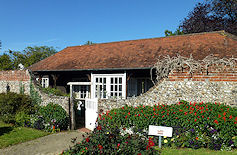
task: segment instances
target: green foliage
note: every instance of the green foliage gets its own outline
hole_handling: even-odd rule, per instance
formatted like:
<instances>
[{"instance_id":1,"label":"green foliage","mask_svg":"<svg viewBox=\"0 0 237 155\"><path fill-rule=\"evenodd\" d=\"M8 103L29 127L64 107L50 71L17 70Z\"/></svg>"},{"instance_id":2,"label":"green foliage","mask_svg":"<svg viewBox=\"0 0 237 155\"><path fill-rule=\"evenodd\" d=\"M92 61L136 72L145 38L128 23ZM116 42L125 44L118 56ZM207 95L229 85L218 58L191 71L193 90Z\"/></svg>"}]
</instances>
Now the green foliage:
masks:
<instances>
[{"instance_id":1,"label":"green foliage","mask_svg":"<svg viewBox=\"0 0 237 155\"><path fill-rule=\"evenodd\" d=\"M221 104L203 103L190 103L182 101L177 104L169 105L160 105L148 106L130 107L126 106L118 109L114 109L98 116L98 125L91 134L85 137L83 141L75 145L68 150L62 153L65 154L141 154L157 154L164 151L158 148L158 137L148 136L148 125L167 126L173 127L173 134L172 138L162 137L162 146L176 148L186 147L196 149L204 147L214 150L230 150L237 147L236 138L237 132L236 128L237 120L237 112L236 108L232 108Z\"/></svg>"},{"instance_id":2,"label":"green foliage","mask_svg":"<svg viewBox=\"0 0 237 155\"><path fill-rule=\"evenodd\" d=\"M46 93L46 94L60 96L67 96L69 95L64 93L60 90L55 88L51 88L50 87L46 88L42 88L42 91Z\"/></svg>"},{"instance_id":3,"label":"green foliage","mask_svg":"<svg viewBox=\"0 0 237 155\"><path fill-rule=\"evenodd\" d=\"M177 28L175 32L174 32L167 30L165 30L165 34L166 38L168 36L170 36L183 35L184 34L182 30L179 28L178 29Z\"/></svg>"},{"instance_id":4,"label":"green foliage","mask_svg":"<svg viewBox=\"0 0 237 155\"><path fill-rule=\"evenodd\" d=\"M21 112L18 112L15 116L16 125L19 126L25 126L26 123L30 121L30 116L23 111L19 111Z\"/></svg>"},{"instance_id":5,"label":"green foliage","mask_svg":"<svg viewBox=\"0 0 237 155\"><path fill-rule=\"evenodd\" d=\"M39 106L42 101L42 100L38 92L39 91L36 91L34 87L32 81L30 84L30 96L32 100L32 102L35 106Z\"/></svg>"},{"instance_id":6,"label":"green foliage","mask_svg":"<svg viewBox=\"0 0 237 155\"><path fill-rule=\"evenodd\" d=\"M20 63L24 65L24 67L28 67L35 63L44 59L56 53L57 52L53 47L43 46L36 46L32 47L28 47L26 48L22 51L14 51L8 50L9 54L6 54L0 55L0 62L2 62L0 65L0 70L11 70L18 69L18 66Z\"/></svg>"},{"instance_id":7,"label":"green foliage","mask_svg":"<svg viewBox=\"0 0 237 155\"><path fill-rule=\"evenodd\" d=\"M10 56L4 53L3 55L0 55L0 63L1 61L0 66L0 70L9 70L13 69L13 63Z\"/></svg>"},{"instance_id":8,"label":"green foliage","mask_svg":"<svg viewBox=\"0 0 237 155\"><path fill-rule=\"evenodd\" d=\"M207 147L215 150L236 148L237 144L234 140L237 134L236 125L237 127L237 112L236 108L232 108L221 104L203 103L188 103L183 101L177 104L169 105L142 106L136 107L130 107L126 106L122 108L118 109L114 109L104 115L99 115L99 123L105 124L106 123L110 125L115 124L123 127L132 129L134 133L138 132L142 134L147 135L148 126L150 125L165 126L169 126L174 128L173 138L168 138L163 142L165 146L187 147L194 148Z\"/></svg>"},{"instance_id":9,"label":"green foliage","mask_svg":"<svg viewBox=\"0 0 237 155\"><path fill-rule=\"evenodd\" d=\"M19 87L20 85L20 94L24 94L25 90L25 88L23 84L22 83L21 81Z\"/></svg>"},{"instance_id":10,"label":"green foliage","mask_svg":"<svg viewBox=\"0 0 237 155\"><path fill-rule=\"evenodd\" d=\"M46 130L52 131L57 129L64 130L68 128L69 123L69 119L68 115L64 109L59 105L51 103L46 106L40 108L39 113L42 117L43 117Z\"/></svg>"},{"instance_id":11,"label":"green foliage","mask_svg":"<svg viewBox=\"0 0 237 155\"><path fill-rule=\"evenodd\" d=\"M130 135L130 134L121 135L120 133L119 126L109 124L101 124L90 134L80 143L78 143L72 147L68 150L62 153L64 154L68 154L72 155L77 154L89 154L87 155L94 154L143 154L158 154L158 151L154 150L153 146L154 144L153 140L147 138L143 136L139 136L138 134L134 134Z\"/></svg>"},{"instance_id":12,"label":"green foliage","mask_svg":"<svg viewBox=\"0 0 237 155\"><path fill-rule=\"evenodd\" d=\"M92 41L88 41L83 45L89 45L96 44L92 42Z\"/></svg>"},{"instance_id":13,"label":"green foliage","mask_svg":"<svg viewBox=\"0 0 237 155\"><path fill-rule=\"evenodd\" d=\"M7 92L9 93L1 93L0 96L0 115L2 120L7 123L15 123L15 115L20 112L24 112L26 114L31 114L35 112L36 111L36 107L32 104L32 101L30 97L26 95L13 93L11 92Z\"/></svg>"}]
</instances>

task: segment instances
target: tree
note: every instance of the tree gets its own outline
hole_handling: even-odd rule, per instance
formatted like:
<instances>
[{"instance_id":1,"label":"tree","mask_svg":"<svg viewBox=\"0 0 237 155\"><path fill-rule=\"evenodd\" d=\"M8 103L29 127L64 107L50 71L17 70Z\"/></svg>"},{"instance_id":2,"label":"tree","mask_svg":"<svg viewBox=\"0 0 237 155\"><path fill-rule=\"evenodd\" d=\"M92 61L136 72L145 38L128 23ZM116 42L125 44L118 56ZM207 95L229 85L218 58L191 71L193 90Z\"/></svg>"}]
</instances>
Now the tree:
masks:
<instances>
[{"instance_id":1,"label":"tree","mask_svg":"<svg viewBox=\"0 0 237 155\"><path fill-rule=\"evenodd\" d=\"M13 63L9 55L8 55L4 53L3 55L0 55L0 63L1 61L0 66L0 70L9 70L13 69Z\"/></svg>"},{"instance_id":2,"label":"tree","mask_svg":"<svg viewBox=\"0 0 237 155\"><path fill-rule=\"evenodd\" d=\"M184 34L183 31L179 30L181 29L179 28L177 29L175 29L177 30L173 32L168 30L165 30L165 36L171 36L180 35Z\"/></svg>"},{"instance_id":3,"label":"tree","mask_svg":"<svg viewBox=\"0 0 237 155\"><path fill-rule=\"evenodd\" d=\"M235 10L237 1L235 0L210 0L210 2L208 3L199 3L194 7L193 11L189 12L188 16L182 21L179 27L180 27L182 31L186 34L192 33L207 32L213 31L224 30L233 34L237 35L236 11L236 8Z\"/></svg>"},{"instance_id":4,"label":"tree","mask_svg":"<svg viewBox=\"0 0 237 155\"><path fill-rule=\"evenodd\" d=\"M83 45L89 45L96 44L92 42L92 41L88 41Z\"/></svg>"},{"instance_id":5,"label":"tree","mask_svg":"<svg viewBox=\"0 0 237 155\"><path fill-rule=\"evenodd\" d=\"M1 62L0 66L0 70L5 70L18 69L18 66L20 63L24 65L24 67L28 67L35 63L44 59L56 53L57 52L53 47L43 46L36 46L34 47L28 47L26 48L22 51L13 51L9 50L7 54L0 55L0 62Z\"/></svg>"}]
</instances>

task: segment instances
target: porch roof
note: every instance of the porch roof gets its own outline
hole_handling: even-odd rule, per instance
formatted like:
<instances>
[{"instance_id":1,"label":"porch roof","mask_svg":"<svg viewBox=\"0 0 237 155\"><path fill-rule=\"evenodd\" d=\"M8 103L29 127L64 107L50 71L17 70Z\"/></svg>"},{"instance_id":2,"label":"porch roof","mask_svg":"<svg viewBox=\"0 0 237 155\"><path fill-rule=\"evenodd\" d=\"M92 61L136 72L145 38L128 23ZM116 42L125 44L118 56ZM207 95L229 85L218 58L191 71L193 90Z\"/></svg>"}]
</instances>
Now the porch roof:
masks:
<instances>
[{"instance_id":1,"label":"porch roof","mask_svg":"<svg viewBox=\"0 0 237 155\"><path fill-rule=\"evenodd\" d=\"M188 57L192 54L195 59L202 59L208 55L213 54L219 57L230 57L232 56L237 57L237 41L236 36L227 33L223 31L216 31L218 32L200 33L185 35L175 36L156 38L135 40L125 41L88 45L68 47L59 52L54 55L47 58L29 67L30 70L35 71L62 71L97 70L104 70L111 69L109 70L124 69L138 69L149 68L153 66L157 61L160 56L164 56L168 55L172 56L176 56L177 54Z\"/></svg>"}]
</instances>

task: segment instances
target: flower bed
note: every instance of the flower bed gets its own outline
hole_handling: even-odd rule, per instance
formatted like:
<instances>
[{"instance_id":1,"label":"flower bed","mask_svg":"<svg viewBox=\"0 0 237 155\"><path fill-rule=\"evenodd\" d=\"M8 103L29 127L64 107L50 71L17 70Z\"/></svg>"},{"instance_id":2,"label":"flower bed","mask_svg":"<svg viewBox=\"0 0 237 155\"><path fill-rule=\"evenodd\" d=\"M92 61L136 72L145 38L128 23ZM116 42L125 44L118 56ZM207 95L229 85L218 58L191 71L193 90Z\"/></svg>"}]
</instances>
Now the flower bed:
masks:
<instances>
[{"instance_id":1,"label":"flower bed","mask_svg":"<svg viewBox=\"0 0 237 155\"><path fill-rule=\"evenodd\" d=\"M202 147L217 150L230 150L237 147L237 109L222 104L212 103L190 103L183 101L177 104L169 105L140 106L135 108L126 106L119 109L114 109L102 115L99 115L98 122L98 127L81 143L76 145L68 151L74 153L82 152L91 154L94 153L121 153L121 152L137 154L142 153L157 153L155 148L158 144L158 137L148 137L148 125L166 126L173 127L173 137L171 138L164 137L162 141L164 146L185 147L197 149ZM132 151L138 151L136 152L130 152Z\"/></svg>"}]
</instances>

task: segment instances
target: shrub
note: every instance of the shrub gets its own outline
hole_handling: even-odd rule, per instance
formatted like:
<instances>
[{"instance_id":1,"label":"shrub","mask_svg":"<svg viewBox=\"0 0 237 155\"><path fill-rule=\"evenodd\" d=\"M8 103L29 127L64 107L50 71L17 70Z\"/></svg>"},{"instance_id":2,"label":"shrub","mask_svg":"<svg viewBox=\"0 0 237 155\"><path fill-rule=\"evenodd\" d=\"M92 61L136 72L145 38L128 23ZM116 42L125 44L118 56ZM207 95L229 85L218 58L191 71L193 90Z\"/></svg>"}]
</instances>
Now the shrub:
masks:
<instances>
[{"instance_id":1,"label":"shrub","mask_svg":"<svg viewBox=\"0 0 237 155\"><path fill-rule=\"evenodd\" d=\"M66 112L61 106L56 104L51 103L46 106L40 108L39 113L42 117L45 125L45 129L51 131L49 130L58 129L64 130L67 129L67 128L69 124L69 118ZM42 123L42 120L41 121Z\"/></svg>"},{"instance_id":2,"label":"shrub","mask_svg":"<svg viewBox=\"0 0 237 155\"><path fill-rule=\"evenodd\" d=\"M105 125L100 125L80 143L78 143L72 147L68 150L62 153L65 154L89 154L87 155L94 154L136 154L134 155L141 154L158 154L158 151L153 148L154 144L153 139L149 139L143 136L139 136L138 134L126 134L122 136L120 133L119 127L117 126L107 126L107 124L103 124Z\"/></svg>"},{"instance_id":3,"label":"shrub","mask_svg":"<svg viewBox=\"0 0 237 155\"><path fill-rule=\"evenodd\" d=\"M114 109L107 113L103 115L99 115L99 124L102 123L102 124L106 123L110 125L113 124L117 124L123 127L130 128L132 127L133 132L139 132L143 134L143 135L147 135L148 126L150 125L165 126L169 126L174 128L173 138L167 138L164 145L169 146L174 145L178 147L187 147L196 148L205 147L216 150L223 149L227 149L236 148L237 145L234 140L237 133L236 127L237 127L237 109L222 104L202 103L189 103L184 101L177 104L169 105L160 105L148 106L130 107L126 106L118 109Z\"/></svg>"},{"instance_id":4,"label":"shrub","mask_svg":"<svg viewBox=\"0 0 237 155\"><path fill-rule=\"evenodd\" d=\"M50 95L61 96L67 96L69 95L64 93L60 90L55 88L51 88L49 87L47 88L42 88L43 92Z\"/></svg>"},{"instance_id":5,"label":"shrub","mask_svg":"<svg viewBox=\"0 0 237 155\"><path fill-rule=\"evenodd\" d=\"M4 121L6 123L15 123L15 115L18 113L23 112L26 114L31 114L35 112L37 108L36 106L32 104L32 101L30 97L26 95L22 94L12 93L13 92L9 92L7 93L1 93L0 96L0 114L2 121Z\"/></svg>"},{"instance_id":6,"label":"shrub","mask_svg":"<svg viewBox=\"0 0 237 155\"><path fill-rule=\"evenodd\" d=\"M237 147L237 132L236 128L237 124L237 113L236 108L234 108L220 104L214 103L190 103L183 101L179 103L171 105L160 105L148 106L130 107L126 106L118 109L114 109L98 116L98 125L91 134L84 138L82 142L75 145L68 150L62 153L65 154L141 154L156 154L160 153L157 148L158 144L158 137L154 137L148 136L148 125L169 126L173 127L173 134L172 138L162 137L162 146L179 147L186 147L195 149L203 147L218 150L230 150Z\"/></svg>"},{"instance_id":7,"label":"shrub","mask_svg":"<svg viewBox=\"0 0 237 155\"><path fill-rule=\"evenodd\" d=\"M27 123L28 122L30 121L30 115L28 115L23 111L21 111L15 115L15 121L17 126L25 126Z\"/></svg>"}]
</instances>

